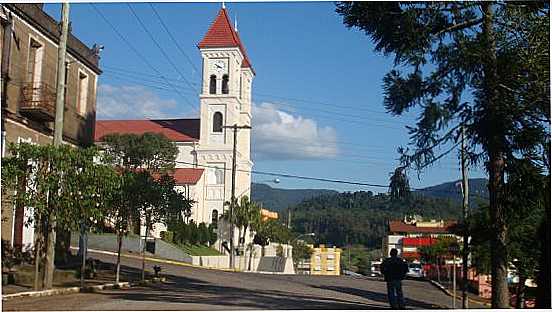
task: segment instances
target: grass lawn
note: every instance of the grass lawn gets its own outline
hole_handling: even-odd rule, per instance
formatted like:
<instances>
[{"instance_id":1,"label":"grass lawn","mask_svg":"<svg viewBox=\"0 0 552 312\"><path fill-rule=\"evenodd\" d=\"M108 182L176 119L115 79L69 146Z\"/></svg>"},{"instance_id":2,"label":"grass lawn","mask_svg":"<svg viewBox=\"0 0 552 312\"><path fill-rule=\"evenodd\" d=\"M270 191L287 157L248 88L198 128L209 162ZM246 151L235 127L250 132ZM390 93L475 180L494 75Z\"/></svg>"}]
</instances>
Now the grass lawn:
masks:
<instances>
[{"instance_id":1,"label":"grass lawn","mask_svg":"<svg viewBox=\"0 0 552 312\"><path fill-rule=\"evenodd\" d=\"M201 245L181 244L174 244L188 254L192 256L218 256L222 255L222 254L213 248Z\"/></svg>"}]
</instances>

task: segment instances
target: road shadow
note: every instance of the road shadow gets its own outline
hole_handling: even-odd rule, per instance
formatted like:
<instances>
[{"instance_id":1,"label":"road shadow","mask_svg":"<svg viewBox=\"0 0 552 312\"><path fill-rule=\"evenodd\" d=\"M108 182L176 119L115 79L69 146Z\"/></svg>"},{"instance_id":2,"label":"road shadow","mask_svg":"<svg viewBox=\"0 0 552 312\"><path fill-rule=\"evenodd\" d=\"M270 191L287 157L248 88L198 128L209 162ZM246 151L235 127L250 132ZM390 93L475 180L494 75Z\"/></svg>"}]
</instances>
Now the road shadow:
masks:
<instances>
[{"instance_id":1,"label":"road shadow","mask_svg":"<svg viewBox=\"0 0 552 312\"><path fill-rule=\"evenodd\" d=\"M139 301L160 302L159 309L152 305L152 310L165 310L169 307L160 304L164 302L187 304L196 304L209 305L208 310L217 309L240 309L244 308L253 309L288 310L349 310L383 309L381 305L368 304L356 301L350 301L341 299L274 290L255 290L236 287L221 286L200 280L186 277L171 275L166 275L168 283L162 284L156 284L138 289L132 289L128 291L119 291L101 292L112 299Z\"/></svg>"},{"instance_id":2,"label":"road shadow","mask_svg":"<svg viewBox=\"0 0 552 312\"><path fill-rule=\"evenodd\" d=\"M388 304L387 294L378 292L355 288L336 286L312 286L315 288L330 290L338 292L345 293L357 296L386 304ZM433 304L417 300L411 299L406 296L405 301L406 305L418 309L440 309L441 307Z\"/></svg>"}]
</instances>

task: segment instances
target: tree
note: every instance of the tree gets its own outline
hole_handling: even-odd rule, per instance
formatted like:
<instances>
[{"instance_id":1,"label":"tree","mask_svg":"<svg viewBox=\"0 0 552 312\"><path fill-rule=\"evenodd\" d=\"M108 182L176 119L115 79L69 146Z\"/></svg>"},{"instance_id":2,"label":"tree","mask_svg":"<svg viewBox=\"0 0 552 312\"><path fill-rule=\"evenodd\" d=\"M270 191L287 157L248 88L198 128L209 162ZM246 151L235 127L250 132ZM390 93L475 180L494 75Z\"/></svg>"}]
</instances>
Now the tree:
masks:
<instances>
[{"instance_id":1,"label":"tree","mask_svg":"<svg viewBox=\"0 0 552 312\"><path fill-rule=\"evenodd\" d=\"M434 163L456 147L449 144L458 140L460 125L464 126L472 148L469 152L472 164L485 162L489 178L490 211L492 222L492 307L497 308L508 308L506 236L508 231L504 203L504 177L509 167L507 163L522 156L542 163L549 150L550 99L549 94L549 4L545 2L520 3L516 2L389 2L383 3L361 2L343 2L337 4L337 12L343 16L345 26L362 29L375 43L375 49L385 55L394 55L396 66L406 73L393 69L384 77L385 107L392 115L401 115L417 106L421 111L417 124L409 129L413 150L400 148L401 161L420 170Z\"/></svg>"},{"instance_id":2,"label":"tree","mask_svg":"<svg viewBox=\"0 0 552 312\"><path fill-rule=\"evenodd\" d=\"M508 262L514 265L519 280L516 290L516 308L523 308L523 299L525 295L525 281L530 278L534 279L541 268L539 261L542 255L543 243L543 237L539 235L539 229L537 225L541 224L546 218L546 202L548 195L544 190L543 186L549 183L549 177L543 175L540 169L527 160L517 161L505 185L506 193L505 206L507 210L507 219L509 226L509 230L507 234L507 246ZM470 233L473 238L472 243L473 264L477 267L478 272L485 273L490 272L491 258L490 260L491 241L487 235L492 223L488 211L484 210L470 217Z\"/></svg>"},{"instance_id":3,"label":"tree","mask_svg":"<svg viewBox=\"0 0 552 312\"><path fill-rule=\"evenodd\" d=\"M249 200L248 196L242 196L239 201L236 200L233 211L233 217L231 221L230 219L229 210L226 210L223 215L223 218L238 228L238 235L239 241L238 245L240 250L244 250L245 238L247 234L247 230L250 229L261 222L261 211L260 206L256 203ZM229 206L231 202L227 202L226 205Z\"/></svg>"},{"instance_id":4,"label":"tree","mask_svg":"<svg viewBox=\"0 0 552 312\"><path fill-rule=\"evenodd\" d=\"M66 145L55 147L51 145L34 145L23 143L18 145L10 144L9 149L11 156L4 158L2 162L2 187L16 192L7 192L10 200L18 207L32 207L32 222L35 227L35 289L51 288L51 283L44 275L40 283L40 272L44 272L44 257L49 252L47 246L43 245L47 235L53 231L49 218L54 217L57 222L57 226L62 230L76 230L84 226L88 226L102 220L111 197L114 178L116 174L111 168L95 161L102 157L95 148L79 149Z\"/></svg>"},{"instance_id":5,"label":"tree","mask_svg":"<svg viewBox=\"0 0 552 312\"><path fill-rule=\"evenodd\" d=\"M390 179L389 190L392 199L404 198L408 196L410 192L410 188L408 178L405 172L405 167L398 167L391 175Z\"/></svg>"},{"instance_id":6,"label":"tree","mask_svg":"<svg viewBox=\"0 0 552 312\"><path fill-rule=\"evenodd\" d=\"M121 172L121 178L118 184L119 188L119 195L113 205L110 216L114 219L117 232L118 241L117 280L119 280L120 262L120 256L123 236L127 234L131 225L131 220L143 220L147 236L153 224L157 222L166 222L172 218L190 210L193 202L175 190L175 183L174 178L166 174L174 169L176 156L178 151L176 145L163 135L154 133L145 133L141 135L129 134L110 134L101 138L101 144L107 157L105 161ZM142 254L143 262L142 279L145 274L145 242ZM140 228L139 221L133 226Z\"/></svg>"},{"instance_id":7,"label":"tree","mask_svg":"<svg viewBox=\"0 0 552 312\"><path fill-rule=\"evenodd\" d=\"M293 248L293 250L292 257L296 267L299 262L310 258L313 252L312 248L305 243L305 242L298 240L293 240L291 244Z\"/></svg>"}]
</instances>

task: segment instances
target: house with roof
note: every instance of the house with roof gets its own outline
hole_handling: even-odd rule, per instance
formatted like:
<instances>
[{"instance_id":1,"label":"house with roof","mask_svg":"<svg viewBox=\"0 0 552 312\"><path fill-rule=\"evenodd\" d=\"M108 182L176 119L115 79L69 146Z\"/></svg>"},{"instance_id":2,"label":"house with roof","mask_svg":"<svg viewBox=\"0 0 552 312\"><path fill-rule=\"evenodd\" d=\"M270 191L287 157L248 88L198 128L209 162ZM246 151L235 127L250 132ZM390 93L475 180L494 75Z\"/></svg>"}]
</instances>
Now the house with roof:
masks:
<instances>
[{"instance_id":1,"label":"house with roof","mask_svg":"<svg viewBox=\"0 0 552 312\"><path fill-rule=\"evenodd\" d=\"M227 10L223 7L198 45L202 60L202 80L199 98L200 106L200 118L187 118L140 120L96 120L95 142L101 143L104 135L116 133L125 133L142 134L147 132L160 133L164 135L176 144L178 151L175 170L172 174L178 184L177 188L187 196L195 201L192 212L187 221L215 223L227 208L224 203L230 200L231 196L233 140L234 132L224 126L240 125L251 125L252 114L251 109L251 97L252 83L255 73L236 28L232 26ZM237 132L236 171L235 193L237 198L245 195L250 196L252 163L250 153L250 142L251 130L244 129ZM164 225L158 224L149 235L159 237L159 233L164 230ZM238 242L236 230L234 241Z\"/></svg>"},{"instance_id":2,"label":"house with roof","mask_svg":"<svg viewBox=\"0 0 552 312\"><path fill-rule=\"evenodd\" d=\"M419 216L408 216L401 220L390 220L388 224L388 233L383 242L385 252L389 257L391 249L396 248L400 256L411 261L420 261L419 248L423 246L429 246L436 242L440 237L451 236L455 236L459 242L462 238L454 234L453 230L457 223L455 220L424 220Z\"/></svg>"}]
</instances>

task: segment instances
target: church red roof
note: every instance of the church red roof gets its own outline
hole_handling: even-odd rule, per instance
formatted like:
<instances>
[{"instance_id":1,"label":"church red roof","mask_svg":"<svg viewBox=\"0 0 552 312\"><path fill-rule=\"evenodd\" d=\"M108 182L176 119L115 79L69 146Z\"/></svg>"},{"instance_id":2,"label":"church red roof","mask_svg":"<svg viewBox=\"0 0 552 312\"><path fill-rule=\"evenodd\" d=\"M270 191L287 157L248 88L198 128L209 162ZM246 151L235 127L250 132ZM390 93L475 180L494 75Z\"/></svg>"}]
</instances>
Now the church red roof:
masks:
<instances>
[{"instance_id":1,"label":"church red roof","mask_svg":"<svg viewBox=\"0 0 552 312\"><path fill-rule=\"evenodd\" d=\"M178 168L173 171L175 172L169 173L169 174L173 176L175 180L177 185L193 185L197 184L197 183L201 177L204 171L204 169L196 168Z\"/></svg>"},{"instance_id":2,"label":"church red roof","mask_svg":"<svg viewBox=\"0 0 552 312\"><path fill-rule=\"evenodd\" d=\"M199 140L200 126L200 119L159 119L157 120L96 120L95 134L94 138L96 142L100 142L103 136L116 133L127 134L135 134L139 135L148 132L159 133L164 135L173 142L191 142Z\"/></svg>"},{"instance_id":3,"label":"church red roof","mask_svg":"<svg viewBox=\"0 0 552 312\"><path fill-rule=\"evenodd\" d=\"M213 48L236 47L238 46L244 58L242 63L242 67L249 68L254 72L244 47L236 30L232 26L226 9L222 8L215 20L211 25L207 33L197 46L200 48Z\"/></svg>"}]
</instances>

